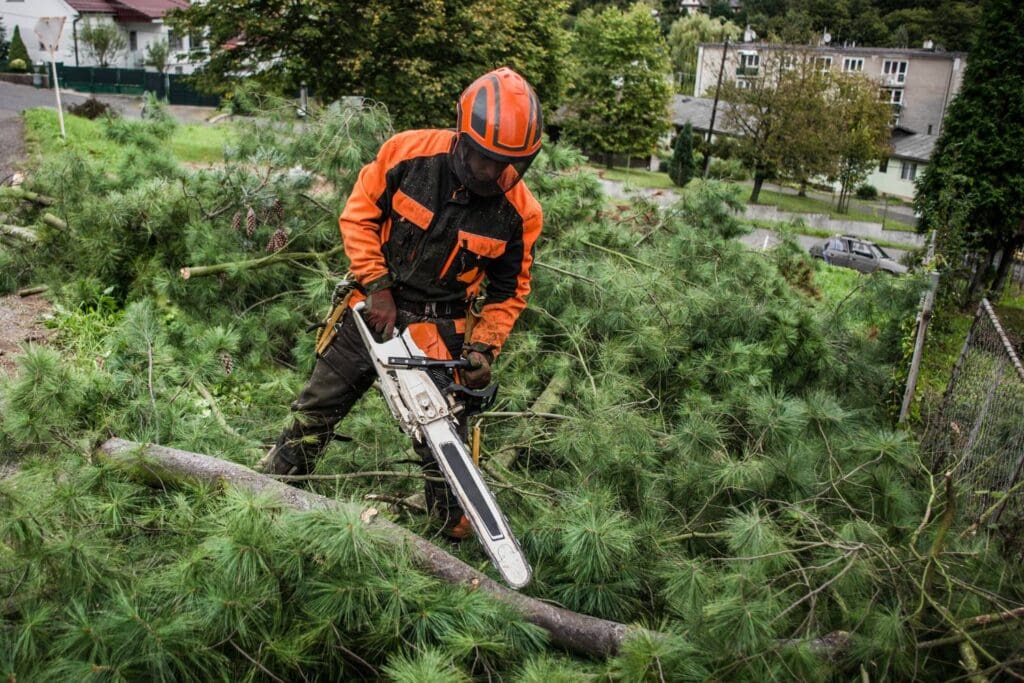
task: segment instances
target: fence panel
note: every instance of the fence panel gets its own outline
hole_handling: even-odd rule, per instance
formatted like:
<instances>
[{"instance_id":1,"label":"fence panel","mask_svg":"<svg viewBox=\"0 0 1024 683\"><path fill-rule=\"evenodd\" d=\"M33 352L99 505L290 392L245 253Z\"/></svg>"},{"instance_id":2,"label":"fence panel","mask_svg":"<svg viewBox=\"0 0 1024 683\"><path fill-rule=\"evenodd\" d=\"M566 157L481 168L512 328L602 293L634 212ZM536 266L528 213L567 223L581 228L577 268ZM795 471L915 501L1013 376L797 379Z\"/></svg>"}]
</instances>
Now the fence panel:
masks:
<instances>
[{"instance_id":1,"label":"fence panel","mask_svg":"<svg viewBox=\"0 0 1024 683\"><path fill-rule=\"evenodd\" d=\"M90 67L74 67L58 64L58 77L62 87L92 93L140 95L145 92L153 92L157 97L168 100L171 104L216 107L220 105L220 96L200 94L185 82L186 76L178 74L163 74L137 69L125 69Z\"/></svg>"},{"instance_id":2,"label":"fence panel","mask_svg":"<svg viewBox=\"0 0 1024 683\"><path fill-rule=\"evenodd\" d=\"M998 527L1016 553L1024 552L1024 406L1024 367L987 299L981 302L947 388L941 408L929 421L922 443L926 453L931 456L933 472L953 472L959 494L960 514L972 523Z\"/></svg>"}]
</instances>

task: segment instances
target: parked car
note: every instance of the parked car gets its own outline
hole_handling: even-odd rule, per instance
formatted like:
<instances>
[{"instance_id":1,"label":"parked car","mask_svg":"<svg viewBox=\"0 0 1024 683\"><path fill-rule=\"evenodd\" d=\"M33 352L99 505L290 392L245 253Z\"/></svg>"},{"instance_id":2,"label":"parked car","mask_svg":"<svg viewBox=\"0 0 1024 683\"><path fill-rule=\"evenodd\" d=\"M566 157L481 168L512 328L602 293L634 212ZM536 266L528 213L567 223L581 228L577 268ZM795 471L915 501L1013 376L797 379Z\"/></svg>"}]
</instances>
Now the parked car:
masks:
<instances>
[{"instance_id":1,"label":"parked car","mask_svg":"<svg viewBox=\"0 0 1024 683\"><path fill-rule=\"evenodd\" d=\"M890 256L884 249L869 241L859 237L847 235L836 235L812 246L809 253L814 257L820 258L833 265L851 268L866 273L881 271L894 275L905 274L908 269Z\"/></svg>"}]
</instances>

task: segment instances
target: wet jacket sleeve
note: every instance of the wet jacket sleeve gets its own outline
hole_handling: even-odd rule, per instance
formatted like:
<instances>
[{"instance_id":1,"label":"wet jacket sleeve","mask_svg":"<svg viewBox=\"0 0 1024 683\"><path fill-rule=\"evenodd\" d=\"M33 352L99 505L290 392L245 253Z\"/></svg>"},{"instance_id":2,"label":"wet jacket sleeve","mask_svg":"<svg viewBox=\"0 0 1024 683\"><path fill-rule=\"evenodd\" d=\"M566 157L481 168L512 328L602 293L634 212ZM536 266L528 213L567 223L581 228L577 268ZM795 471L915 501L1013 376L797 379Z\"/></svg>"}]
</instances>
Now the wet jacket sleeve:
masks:
<instances>
[{"instance_id":1,"label":"wet jacket sleeve","mask_svg":"<svg viewBox=\"0 0 1024 683\"><path fill-rule=\"evenodd\" d=\"M356 279L371 293L392 286L393 282L382 251L382 245L386 236L382 233L390 212L390 194L387 187L387 173L392 164L394 143L390 140L381 147L376 158L362 169L339 220L339 225L345 251L350 261L350 268Z\"/></svg>"},{"instance_id":2,"label":"wet jacket sleeve","mask_svg":"<svg viewBox=\"0 0 1024 683\"><path fill-rule=\"evenodd\" d=\"M534 247L542 229L543 219L541 209L538 203L531 201L531 205L524 217L522 235L509 243L503 255L491 263L486 271L487 282L486 296L482 310L482 318L473 329L470 345L489 347L492 355L497 356L521 312L526 306L526 298L531 290L531 267L533 263Z\"/></svg>"}]
</instances>

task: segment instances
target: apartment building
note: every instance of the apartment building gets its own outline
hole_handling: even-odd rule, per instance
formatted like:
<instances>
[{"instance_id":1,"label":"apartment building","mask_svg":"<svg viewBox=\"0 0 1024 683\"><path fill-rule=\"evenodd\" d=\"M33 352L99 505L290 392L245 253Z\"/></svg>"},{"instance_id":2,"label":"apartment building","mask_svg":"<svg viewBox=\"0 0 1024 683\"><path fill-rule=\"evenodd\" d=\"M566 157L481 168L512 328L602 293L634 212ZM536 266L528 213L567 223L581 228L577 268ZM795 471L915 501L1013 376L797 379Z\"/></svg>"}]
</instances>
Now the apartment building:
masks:
<instances>
[{"instance_id":1,"label":"apartment building","mask_svg":"<svg viewBox=\"0 0 1024 683\"><path fill-rule=\"evenodd\" d=\"M950 102L960 88L966 64L967 52L942 52L926 49L879 48L867 47L818 47L752 43L729 44L727 48L721 43L704 43L698 47L698 63L694 95L703 96L716 85L724 55L725 63L722 78L736 81L740 87L758 77L769 62L784 64L789 55L797 52L810 55L823 70L862 73L878 80L880 97L893 106L893 125L912 132L927 135L938 135L941 130L942 120Z\"/></svg>"}]
</instances>

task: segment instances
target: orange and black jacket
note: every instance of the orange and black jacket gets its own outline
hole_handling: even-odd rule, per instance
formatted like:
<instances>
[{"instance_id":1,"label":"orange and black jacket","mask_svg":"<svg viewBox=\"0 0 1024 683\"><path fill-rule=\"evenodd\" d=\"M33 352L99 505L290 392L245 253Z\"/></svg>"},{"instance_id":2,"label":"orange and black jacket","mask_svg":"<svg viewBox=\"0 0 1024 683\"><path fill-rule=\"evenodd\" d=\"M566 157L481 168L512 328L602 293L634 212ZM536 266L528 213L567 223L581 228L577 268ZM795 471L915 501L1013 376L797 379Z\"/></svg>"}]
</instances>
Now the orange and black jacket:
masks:
<instances>
[{"instance_id":1,"label":"orange and black jacket","mask_svg":"<svg viewBox=\"0 0 1024 683\"><path fill-rule=\"evenodd\" d=\"M354 277L371 293L390 286L398 302L466 302L476 297L484 286L485 296L481 319L473 329L470 344L489 347L496 356L527 301L534 245L542 229L542 208L522 181L502 196L484 197L472 195L460 185L449 164L456 133L448 130L421 130L399 133L383 144L375 160L363 168L338 223Z\"/></svg>"}]
</instances>

